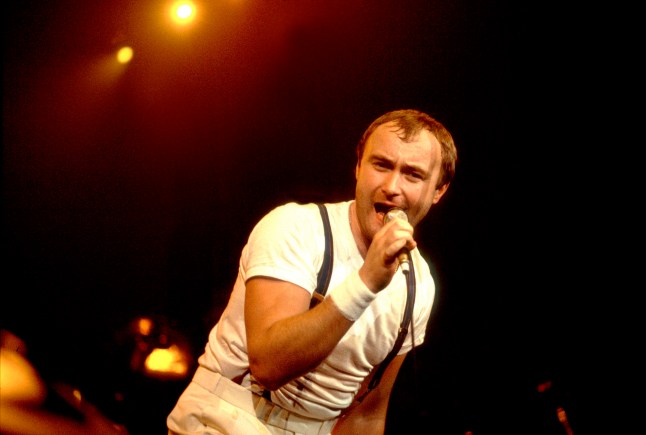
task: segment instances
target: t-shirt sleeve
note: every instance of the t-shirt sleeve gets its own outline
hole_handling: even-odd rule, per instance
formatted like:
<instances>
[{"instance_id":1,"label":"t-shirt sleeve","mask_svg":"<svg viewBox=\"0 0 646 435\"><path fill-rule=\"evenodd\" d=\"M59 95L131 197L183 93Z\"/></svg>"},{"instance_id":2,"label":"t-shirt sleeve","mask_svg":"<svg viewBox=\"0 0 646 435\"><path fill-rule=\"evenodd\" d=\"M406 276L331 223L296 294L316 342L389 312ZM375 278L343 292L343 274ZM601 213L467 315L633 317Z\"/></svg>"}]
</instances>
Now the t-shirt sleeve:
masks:
<instances>
[{"instance_id":1,"label":"t-shirt sleeve","mask_svg":"<svg viewBox=\"0 0 646 435\"><path fill-rule=\"evenodd\" d=\"M253 277L264 276L290 282L299 286L312 293L316 287L317 275L325 248L322 221L317 206L313 204L306 204L288 203L275 208L262 218L256 225L251 233L246 247L241 266L245 271L245 282Z\"/></svg>"}]
</instances>

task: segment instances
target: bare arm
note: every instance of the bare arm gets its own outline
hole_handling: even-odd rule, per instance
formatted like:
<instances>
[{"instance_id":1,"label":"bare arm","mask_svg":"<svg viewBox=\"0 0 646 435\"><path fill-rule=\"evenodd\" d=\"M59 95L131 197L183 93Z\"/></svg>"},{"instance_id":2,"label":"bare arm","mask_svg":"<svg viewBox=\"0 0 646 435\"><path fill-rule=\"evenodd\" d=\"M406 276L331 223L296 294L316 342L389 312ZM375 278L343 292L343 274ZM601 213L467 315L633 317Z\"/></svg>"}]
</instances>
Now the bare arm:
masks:
<instances>
[{"instance_id":1,"label":"bare arm","mask_svg":"<svg viewBox=\"0 0 646 435\"><path fill-rule=\"evenodd\" d=\"M384 372L380 382L377 387L366 396L363 401L341 417L335 426L333 432L334 435L353 434L383 434L385 430L385 425L389 401L394 384L400 369L407 354L396 356L390 363ZM362 390L366 389L367 383L371 380L369 376L364 382L362 386Z\"/></svg>"},{"instance_id":2,"label":"bare arm","mask_svg":"<svg viewBox=\"0 0 646 435\"><path fill-rule=\"evenodd\" d=\"M290 380L306 373L316 367L334 348L353 322L345 318L329 298L325 299L313 309L309 309L311 295L305 290L291 283L263 277L258 277L247 281L245 312L250 367L254 377L266 387L272 390L278 388Z\"/></svg>"}]
</instances>

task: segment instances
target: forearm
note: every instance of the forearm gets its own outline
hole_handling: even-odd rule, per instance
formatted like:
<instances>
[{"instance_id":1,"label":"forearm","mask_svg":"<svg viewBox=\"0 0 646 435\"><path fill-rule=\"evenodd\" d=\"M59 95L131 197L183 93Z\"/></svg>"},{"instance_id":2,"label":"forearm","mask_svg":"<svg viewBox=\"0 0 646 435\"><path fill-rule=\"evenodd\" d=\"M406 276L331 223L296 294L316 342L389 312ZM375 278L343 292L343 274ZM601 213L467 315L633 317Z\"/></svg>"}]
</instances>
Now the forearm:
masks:
<instances>
[{"instance_id":1,"label":"forearm","mask_svg":"<svg viewBox=\"0 0 646 435\"><path fill-rule=\"evenodd\" d=\"M334 435L375 434L384 434L385 427L390 390L390 385L386 386L386 389L377 389L370 392L365 396L369 382L372 376L368 376L364 381L355 399L360 398L361 402L354 402L340 417L334 427L333 432ZM387 379L388 385L392 379Z\"/></svg>"},{"instance_id":2,"label":"forearm","mask_svg":"<svg viewBox=\"0 0 646 435\"><path fill-rule=\"evenodd\" d=\"M299 287L287 282L265 278L250 280L247 284L247 299L245 305L245 310L250 368L254 376L262 384L271 389L276 389L288 381L315 368L334 348L353 323L377 296L364 283L357 272L353 272L339 285L329 291L327 298L313 309L309 309L311 295Z\"/></svg>"},{"instance_id":3,"label":"forearm","mask_svg":"<svg viewBox=\"0 0 646 435\"><path fill-rule=\"evenodd\" d=\"M406 356L404 353L395 357L389 364L384 372L380 382L372 391L367 392L367 388L375 372L374 369L370 376L366 377L355 399L360 398L360 403L356 402L340 417L333 430L333 435L358 434L383 434L385 431L388 406L393 387L398 374Z\"/></svg>"},{"instance_id":4,"label":"forearm","mask_svg":"<svg viewBox=\"0 0 646 435\"><path fill-rule=\"evenodd\" d=\"M310 371L320 364L330 353L350 327L353 322L345 318L332 301L328 297L322 302L313 309L276 321L264 331L248 337L249 359L251 371L256 379L266 387L272 390L276 389L293 379Z\"/></svg>"}]
</instances>

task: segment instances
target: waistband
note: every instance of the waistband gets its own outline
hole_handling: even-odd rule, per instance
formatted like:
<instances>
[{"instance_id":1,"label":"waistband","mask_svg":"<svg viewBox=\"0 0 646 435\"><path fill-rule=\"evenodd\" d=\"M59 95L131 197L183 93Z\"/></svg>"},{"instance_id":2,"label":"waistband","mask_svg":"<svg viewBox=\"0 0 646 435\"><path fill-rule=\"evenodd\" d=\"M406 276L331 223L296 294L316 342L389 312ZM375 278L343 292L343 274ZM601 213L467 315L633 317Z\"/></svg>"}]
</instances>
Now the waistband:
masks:
<instances>
[{"instance_id":1,"label":"waistband","mask_svg":"<svg viewBox=\"0 0 646 435\"><path fill-rule=\"evenodd\" d=\"M192 380L223 400L255 416L266 425L297 434L310 435L323 435L330 434L337 419L327 420L319 420L303 416L290 412L278 405L236 383L220 374L199 366Z\"/></svg>"},{"instance_id":2,"label":"waistband","mask_svg":"<svg viewBox=\"0 0 646 435\"><path fill-rule=\"evenodd\" d=\"M213 394L223 400L251 414L255 415L255 407L253 399L254 394L245 388L218 373L199 366L194 374L193 381Z\"/></svg>"}]
</instances>

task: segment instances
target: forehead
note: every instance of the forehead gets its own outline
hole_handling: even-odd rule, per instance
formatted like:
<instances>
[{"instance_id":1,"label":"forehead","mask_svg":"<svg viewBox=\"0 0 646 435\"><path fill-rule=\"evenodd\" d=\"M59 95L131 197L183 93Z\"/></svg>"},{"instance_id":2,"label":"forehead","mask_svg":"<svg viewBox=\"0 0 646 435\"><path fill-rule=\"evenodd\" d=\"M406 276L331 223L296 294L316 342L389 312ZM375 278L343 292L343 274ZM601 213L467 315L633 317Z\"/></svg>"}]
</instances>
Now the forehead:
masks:
<instances>
[{"instance_id":1,"label":"forehead","mask_svg":"<svg viewBox=\"0 0 646 435\"><path fill-rule=\"evenodd\" d=\"M441 147L439 142L435 136L427 130L423 129L406 140L402 139L404 132L393 122L389 122L376 128L366 142L365 157L377 154L397 160L403 159L408 163L413 163L417 166L422 166L429 169L439 165L441 160Z\"/></svg>"}]
</instances>

